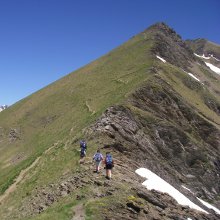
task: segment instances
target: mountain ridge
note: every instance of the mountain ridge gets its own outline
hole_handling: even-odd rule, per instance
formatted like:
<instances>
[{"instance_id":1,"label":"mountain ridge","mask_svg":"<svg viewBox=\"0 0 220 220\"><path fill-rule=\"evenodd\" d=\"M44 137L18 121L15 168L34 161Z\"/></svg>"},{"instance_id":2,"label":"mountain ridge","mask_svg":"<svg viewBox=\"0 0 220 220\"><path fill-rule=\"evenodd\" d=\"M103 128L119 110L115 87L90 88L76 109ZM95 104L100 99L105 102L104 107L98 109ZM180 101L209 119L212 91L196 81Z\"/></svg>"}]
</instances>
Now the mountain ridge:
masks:
<instances>
[{"instance_id":1,"label":"mountain ridge","mask_svg":"<svg viewBox=\"0 0 220 220\"><path fill-rule=\"evenodd\" d=\"M220 120L219 77L207 67L201 58L195 56L192 48L173 30L163 23L157 23L106 55L30 96L0 114L0 150L5 153L1 156L0 171L0 188L2 194L25 167L29 166L39 157L36 165L30 170L19 184L13 194L9 195L0 206L0 215L2 219L70 219L75 216L71 208L79 206L85 211L84 216L89 219L185 219L189 218L206 219L218 219L218 215L196 200L196 196L210 202L219 208L220 204L218 196L220 191L218 175L220 174L219 158L220 142ZM150 169L178 189L201 207L208 211L209 215L179 205L169 195L154 191L149 191L141 186L143 179L135 174L135 169L145 167ZM112 181L107 181L102 174L97 176L92 172L93 168L90 158L98 147L103 151L111 151L116 161ZM88 142L88 158L84 161L79 161L78 143L81 138L85 138ZM194 195L181 188L181 183L193 190ZM188 75L190 71L198 80ZM156 56L163 58L165 62L158 60Z\"/></svg>"},{"instance_id":2,"label":"mountain ridge","mask_svg":"<svg viewBox=\"0 0 220 220\"><path fill-rule=\"evenodd\" d=\"M209 41L208 40L203 38L198 38L200 39L190 40L185 41L193 48L196 53L201 54L209 55L211 54L215 56L216 58L220 59L220 46L217 44L213 42Z\"/></svg>"}]
</instances>

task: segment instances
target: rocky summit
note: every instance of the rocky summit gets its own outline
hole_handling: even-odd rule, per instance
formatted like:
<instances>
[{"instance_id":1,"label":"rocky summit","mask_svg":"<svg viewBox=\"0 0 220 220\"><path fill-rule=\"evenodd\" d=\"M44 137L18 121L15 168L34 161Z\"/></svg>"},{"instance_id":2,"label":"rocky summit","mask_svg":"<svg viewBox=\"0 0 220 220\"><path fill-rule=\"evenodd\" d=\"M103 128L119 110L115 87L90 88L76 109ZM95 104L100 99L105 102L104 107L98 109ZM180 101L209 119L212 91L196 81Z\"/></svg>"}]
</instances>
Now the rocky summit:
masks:
<instances>
[{"instance_id":1,"label":"rocky summit","mask_svg":"<svg viewBox=\"0 0 220 220\"><path fill-rule=\"evenodd\" d=\"M30 219L35 220L49 219L60 220L105 220L130 220L134 219L165 220L220 220L220 71L220 46L205 39L188 40L184 41L175 31L164 23L157 23L97 60L72 73L4 110L0 115L0 220ZM102 153L111 152L114 162L111 180L105 178L105 167L102 163L100 173L95 173L95 165L92 159L98 147ZM80 148L79 144L82 139L87 142L87 156L80 159Z\"/></svg>"}]
</instances>

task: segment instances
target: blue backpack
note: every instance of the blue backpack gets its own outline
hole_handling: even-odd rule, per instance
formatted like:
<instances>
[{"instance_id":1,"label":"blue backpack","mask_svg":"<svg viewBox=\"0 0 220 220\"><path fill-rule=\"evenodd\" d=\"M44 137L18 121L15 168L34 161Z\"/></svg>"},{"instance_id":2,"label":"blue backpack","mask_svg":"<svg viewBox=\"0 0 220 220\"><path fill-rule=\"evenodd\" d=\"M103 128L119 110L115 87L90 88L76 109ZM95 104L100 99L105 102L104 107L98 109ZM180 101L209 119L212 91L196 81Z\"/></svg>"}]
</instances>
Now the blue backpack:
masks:
<instances>
[{"instance_id":1,"label":"blue backpack","mask_svg":"<svg viewBox=\"0 0 220 220\"><path fill-rule=\"evenodd\" d=\"M80 141L81 155L81 157L84 157L86 154L86 147L87 149L86 142L84 141Z\"/></svg>"},{"instance_id":2,"label":"blue backpack","mask_svg":"<svg viewBox=\"0 0 220 220\"><path fill-rule=\"evenodd\" d=\"M95 158L94 156L95 161L101 161L102 160L102 156L101 153L96 153Z\"/></svg>"},{"instance_id":3,"label":"blue backpack","mask_svg":"<svg viewBox=\"0 0 220 220\"><path fill-rule=\"evenodd\" d=\"M106 157L106 164L108 165L112 164L113 160L111 155L109 153Z\"/></svg>"},{"instance_id":4,"label":"blue backpack","mask_svg":"<svg viewBox=\"0 0 220 220\"><path fill-rule=\"evenodd\" d=\"M84 141L80 141L80 146L82 150L86 150L87 146L86 147L86 142Z\"/></svg>"}]
</instances>

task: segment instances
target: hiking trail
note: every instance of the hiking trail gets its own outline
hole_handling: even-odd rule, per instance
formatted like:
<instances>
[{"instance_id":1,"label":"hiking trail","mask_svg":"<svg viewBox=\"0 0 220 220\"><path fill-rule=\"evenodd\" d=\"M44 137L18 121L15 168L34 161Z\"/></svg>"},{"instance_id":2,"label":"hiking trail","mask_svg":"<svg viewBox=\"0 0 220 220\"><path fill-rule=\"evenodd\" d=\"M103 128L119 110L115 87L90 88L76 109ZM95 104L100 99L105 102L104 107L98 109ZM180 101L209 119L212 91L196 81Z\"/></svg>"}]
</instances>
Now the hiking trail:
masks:
<instances>
[{"instance_id":1,"label":"hiking trail","mask_svg":"<svg viewBox=\"0 0 220 220\"><path fill-rule=\"evenodd\" d=\"M24 169L20 171L19 175L15 178L14 182L10 185L2 195L0 195L0 205L1 205L3 200L7 198L11 193L15 191L17 186L25 177L25 176L29 170L35 166L38 162L42 156L42 155L46 154L55 146L51 146L53 147L48 148L41 156L37 157L33 163L31 165Z\"/></svg>"}]
</instances>

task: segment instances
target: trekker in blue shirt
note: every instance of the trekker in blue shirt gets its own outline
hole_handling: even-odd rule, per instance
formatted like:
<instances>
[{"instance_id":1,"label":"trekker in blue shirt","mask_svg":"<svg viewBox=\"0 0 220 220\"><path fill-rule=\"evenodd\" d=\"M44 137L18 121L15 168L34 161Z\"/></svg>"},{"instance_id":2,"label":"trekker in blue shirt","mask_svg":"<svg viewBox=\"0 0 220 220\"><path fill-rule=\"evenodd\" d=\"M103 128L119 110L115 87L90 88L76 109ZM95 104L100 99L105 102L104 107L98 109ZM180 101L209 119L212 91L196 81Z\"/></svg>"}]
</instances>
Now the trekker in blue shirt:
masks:
<instances>
[{"instance_id":1,"label":"trekker in blue shirt","mask_svg":"<svg viewBox=\"0 0 220 220\"><path fill-rule=\"evenodd\" d=\"M101 163L103 159L104 159L102 154L101 153L99 149L98 149L94 156L93 157L94 162L95 160L96 168L96 172L99 173Z\"/></svg>"}]
</instances>

